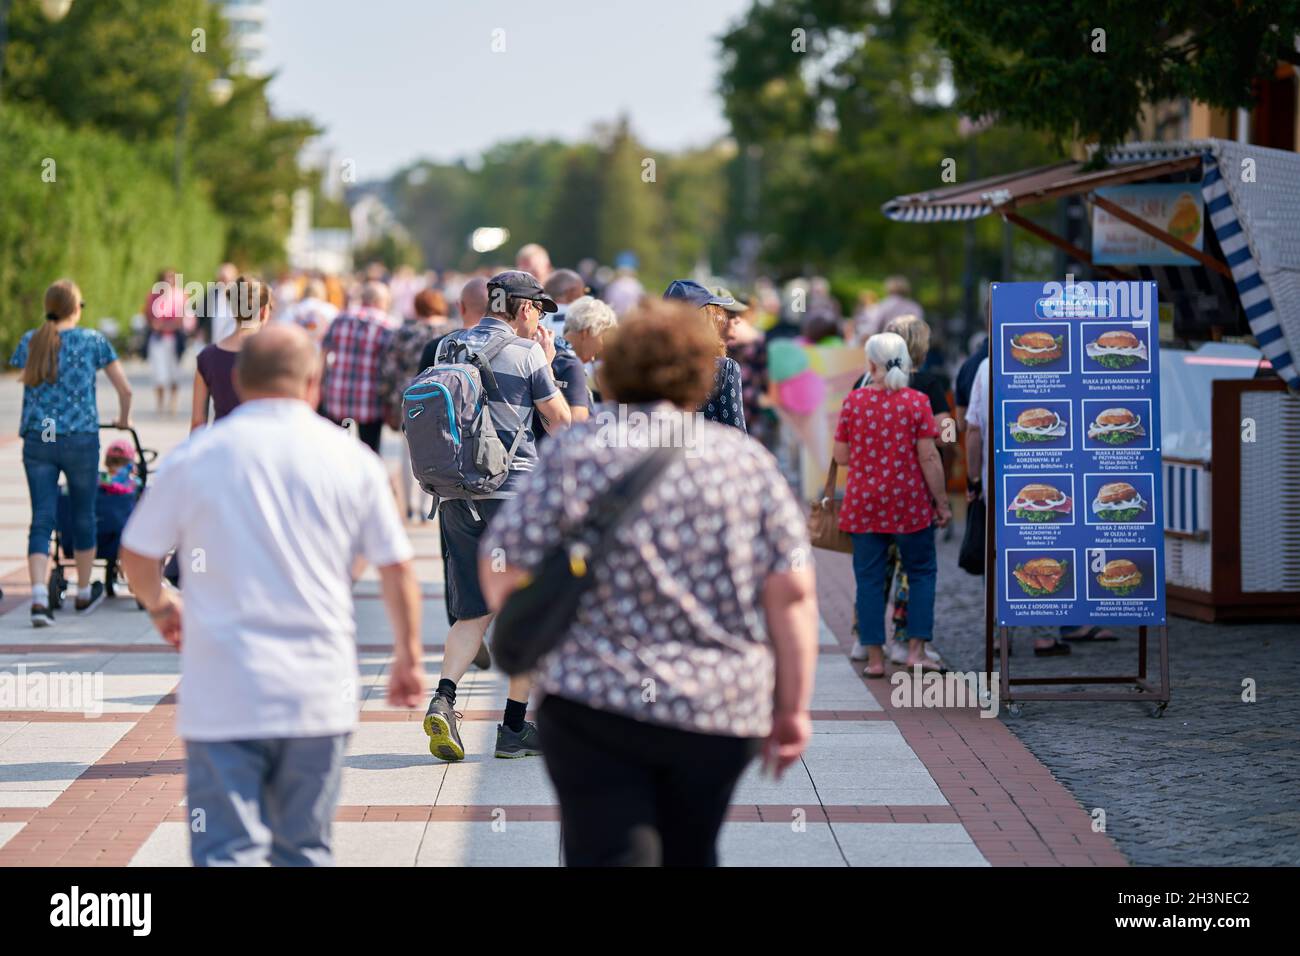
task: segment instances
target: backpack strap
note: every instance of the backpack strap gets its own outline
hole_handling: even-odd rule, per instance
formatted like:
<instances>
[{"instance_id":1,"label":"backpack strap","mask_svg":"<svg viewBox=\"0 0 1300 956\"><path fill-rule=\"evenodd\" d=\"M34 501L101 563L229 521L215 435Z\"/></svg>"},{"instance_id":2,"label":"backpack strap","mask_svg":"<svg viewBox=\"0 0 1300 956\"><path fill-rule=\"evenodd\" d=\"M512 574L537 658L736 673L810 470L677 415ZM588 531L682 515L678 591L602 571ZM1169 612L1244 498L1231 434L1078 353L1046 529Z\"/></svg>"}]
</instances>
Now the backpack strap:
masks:
<instances>
[{"instance_id":1,"label":"backpack strap","mask_svg":"<svg viewBox=\"0 0 1300 956\"><path fill-rule=\"evenodd\" d=\"M507 452L506 467L510 466L524 435L527 430L527 426L520 415L509 402L505 400L490 364L504 349L509 342L507 336L498 336L498 341L492 341L477 351L471 351L466 343L459 343L464 347L468 362L478 369L486 393L490 401L495 401L505 406L515 418L516 430L514 439Z\"/></svg>"}]
</instances>

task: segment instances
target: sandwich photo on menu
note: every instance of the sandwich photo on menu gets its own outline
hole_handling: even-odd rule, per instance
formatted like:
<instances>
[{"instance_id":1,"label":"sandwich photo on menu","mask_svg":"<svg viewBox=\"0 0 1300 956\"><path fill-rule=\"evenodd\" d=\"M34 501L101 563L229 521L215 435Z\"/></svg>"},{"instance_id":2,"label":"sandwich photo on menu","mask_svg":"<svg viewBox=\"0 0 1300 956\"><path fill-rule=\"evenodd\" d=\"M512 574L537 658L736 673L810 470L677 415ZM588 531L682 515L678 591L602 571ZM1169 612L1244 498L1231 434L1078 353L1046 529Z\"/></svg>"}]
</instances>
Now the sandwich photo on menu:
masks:
<instances>
[{"instance_id":1,"label":"sandwich photo on menu","mask_svg":"<svg viewBox=\"0 0 1300 956\"><path fill-rule=\"evenodd\" d=\"M1140 417L1130 409L1121 407L1103 409L1088 428L1088 437L1114 445L1124 445L1145 434Z\"/></svg>"},{"instance_id":2,"label":"sandwich photo on menu","mask_svg":"<svg viewBox=\"0 0 1300 956\"><path fill-rule=\"evenodd\" d=\"M1102 522L1131 522L1141 517L1147 509L1147 504L1139 492L1128 482L1118 481L1105 484L1099 488L1091 506L1093 512Z\"/></svg>"},{"instance_id":3,"label":"sandwich photo on menu","mask_svg":"<svg viewBox=\"0 0 1300 956\"><path fill-rule=\"evenodd\" d=\"M1069 562L1046 557L1032 559L1015 567L1013 574L1023 591L1031 597L1045 597L1059 591L1068 571Z\"/></svg>"},{"instance_id":4,"label":"sandwich photo on menu","mask_svg":"<svg viewBox=\"0 0 1300 956\"><path fill-rule=\"evenodd\" d=\"M1071 498L1050 484L1042 483L1031 483L1022 488L1009 506L1008 510L1014 512L1016 519L1036 523L1048 523L1070 514L1072 507Z\"/></svg>"},{"instance_id":5,"label":"sandwich photo on menu","mask_svg":"<svg viewBox=\"0 0 1300 956\"><path fill-rule=\"evenodd\" d=\"M1124 330L1110 330L1102 333L1093 341L1086 344L1085 349L1086 355L1095 362L1110 369L1119 370L1130 368L1135 364L1147 361L1147 351L1145 343L1132 332Z\"/></svg>"},{"instance_id":6,"label":"sandwich photo on menu","mask_svg":"<svg viewBox=\"0 0 1300 956\"><path fill-rule=\"evenodd\" d=\"M1060 359L1063 354L1063 337L1043 331L1031 331L1012 336L1010 342L1012 358L1022 365L1030 367L1046 364Z\"/></svg>"},{"instance_id":7,"label":"sandwich photo on menu","mask_svg":"<svg viewBox=\"0 0 1300 956\"><path fill-rule=\"evenodd\" d=\"M1142 576L1137 566L1133 561L1125 559L1118 559L1107 562L1102 571L1096 578L1098 585L1110 591L1117 597L1123 597L1129 595L1142 584Z\"/></svg>"},{"instance_id":8,"label":"sandwich photo on menu","mask_svg":"<svg viewBox=\"0 0 1300 956\"><path fill-rule=\"evenodd\" d=\"M1036 407L1023 410L1010 425L1012 438L1018 443L1045 442L1064 437L1066 433L1066 424L1057 413L1045 408Z\"/></svg>"}]
</instances>

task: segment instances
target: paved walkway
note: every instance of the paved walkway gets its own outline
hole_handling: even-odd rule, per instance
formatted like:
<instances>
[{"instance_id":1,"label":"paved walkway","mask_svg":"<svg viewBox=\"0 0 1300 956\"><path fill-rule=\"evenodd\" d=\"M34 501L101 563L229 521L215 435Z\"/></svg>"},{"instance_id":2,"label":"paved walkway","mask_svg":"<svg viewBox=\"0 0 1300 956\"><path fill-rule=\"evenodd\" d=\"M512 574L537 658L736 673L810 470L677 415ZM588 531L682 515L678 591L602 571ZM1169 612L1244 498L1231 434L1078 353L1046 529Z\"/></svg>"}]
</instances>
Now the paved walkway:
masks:
<instances>
[{"instance_id":1,"label":"paved walkway","mask_svg":"<svg viewBox=\"0 0 1300 956\"><path fill-rule=\"evenodd\" d=\"M1003 716L1012 733L1092 812L1103 812L1107 832L1135 866L1223 866L1300 865L1300 629L1295 622L1208 624L1172 616L1170 624L1172 702L1161 720L1150 719L1148 706L1131 703L1029 702L1020 717ZM936 625L937 640L950 664L967 671L984 667L982 582L957 568L959 534L939 547L939 576L942 612ZM1136 656L1136 628L1118 628L1120 642L1075 646L1069 657L1035 658L1030 650L1032 636L1051 636L1047 628L1016 631L1011 672L1017 676L1133 673ZM833 557L819 562L826 615L849 606L853 588L850 568ZM1242 698L1248 678L1256 689L1254 701Z\"/></svg>"},{"instance_id":2,"label":"paved walkway","mask_svg":"<svg viewBox=\"0 0 1300 956\"><path fill-rule=\"evenodd\" d=\"M887 682L864 680L848 659L848 610L836 581L836 556L827 556L823 585L824 613L814 706L815 737L804 759L777 783L753 771L742 781L720 842L726 865L1124 865L1124 858L1068 792L998 719L982 719L974 708L895 708ZM29 506L21 482L10 482L0 497L0 671L0 712L0 865L186 865L188 818L184 804L182 748L173 731L178 659L125 595L83 620L62 613L55 628L36 632L29 626L23 557ZM496 761L489 753L505 690L501 674L471 671L460 692L468 759L452 766L432 759L416 713L393 710L383 700L390 637L373 572L357 584L355 592L361 662L360 725L349 746L336 831L337 853L341 865L555 865L561 860L558 809L541 760ZM429 677L437 674L446 630L436 532L430 523L410 526L424 589L424 646ZM184 416L163 421L146 409L135 416L144 444L166 450L184 438ZM17 382L0 379L0 421L16 422ZM20 442L0 438L0 470L20 475ZM65 698L72 689L89 689L103 713L88 714ZM141 408L153 401L136 369ZM50 675L87 674L82 684Z\"/></svg>"}]
</instances>

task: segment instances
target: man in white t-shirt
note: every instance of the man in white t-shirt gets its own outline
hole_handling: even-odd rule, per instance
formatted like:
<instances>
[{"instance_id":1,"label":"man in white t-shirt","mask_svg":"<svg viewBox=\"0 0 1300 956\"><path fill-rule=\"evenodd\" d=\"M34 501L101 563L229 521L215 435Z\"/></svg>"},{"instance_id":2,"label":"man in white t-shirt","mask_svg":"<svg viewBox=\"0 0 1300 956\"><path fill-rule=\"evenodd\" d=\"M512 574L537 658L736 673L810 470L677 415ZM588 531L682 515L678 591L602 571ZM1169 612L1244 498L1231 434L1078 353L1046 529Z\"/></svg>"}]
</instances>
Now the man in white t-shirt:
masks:
<instances>
[{"instance_id":1,"label":"man in white t-shirt","mask_svg":"<svg viewBox=\"0 0 1300 956\"><path fill-rule=\"evenodd\" d=\"M186 743L188 809L204 814L205 827L190 829L194 865L330 865L331 831L346 742L357 721L358 681L352 582L360 558L376 566L396 645L388 689L389 703L410 707L423 702L418 584L411 565L412 550L399 518L381 460L351 436L317 415L320 372L316 349L303 329L273 325L247 341L236 364L236 387L243 402L236 411L172 451L152 479L123 533L121 561L134 592L165 639L180 648L181 672L177 731ZM160 562L174 548L185 570L184 594L163 587Z\"/></svg>"},{"instance_id":2,"label":"man in white t-shirt","mask_svg":"<svg viewBox=\"0 0 1300 956\"><path fill-rule=\"evenodd\" d=\"M973 380L966 415L966 463L978 460L981 464L979 476L967 475L967 498L970 502L982 496L982 481L988 470L989 444L991 440L989 433L990 419L988 402L989 376L989 360L986 356L980 363Z\"/></svg>"}]
</instances>

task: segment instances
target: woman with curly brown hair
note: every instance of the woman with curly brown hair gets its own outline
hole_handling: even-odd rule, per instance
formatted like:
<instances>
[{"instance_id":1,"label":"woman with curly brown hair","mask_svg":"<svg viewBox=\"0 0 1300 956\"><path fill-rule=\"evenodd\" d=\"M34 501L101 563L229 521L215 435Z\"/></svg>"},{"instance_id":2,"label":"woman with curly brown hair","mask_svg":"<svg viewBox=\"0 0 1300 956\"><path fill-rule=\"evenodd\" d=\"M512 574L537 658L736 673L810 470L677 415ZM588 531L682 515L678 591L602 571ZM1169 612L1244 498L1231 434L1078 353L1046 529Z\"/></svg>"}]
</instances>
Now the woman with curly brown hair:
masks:
<instances>
[{"instance_id":1,"label":"woman with curly brown hair","mask_svg":"<svg viewBox=\"0 0 1300 956\"><path fill-rule=\"evenodd\" d=\"M652 303L628 313L608 336L601 373L602 390L621 407L617 414L605 410L552 439L540 466L521 481L519 495L504 504L481 543L479 575L484 594L494 611L560 545L581 536L602 494L643 462L646 448L683 441L685 446L618 524L609 547L591 559L592 584L554 650L542 657L534 674L545 696L537 718L546 764L561 803L565 860L570 865L714 865L716 837L740 775L758 753L776 775L797 760L808 742L818 614L804 514L770 453L734 429L699 419L694 411L715 384L714 328L697 308L671 303ZM508 555L504 570L494 559Z\"/></svg>"}]
</instances>

